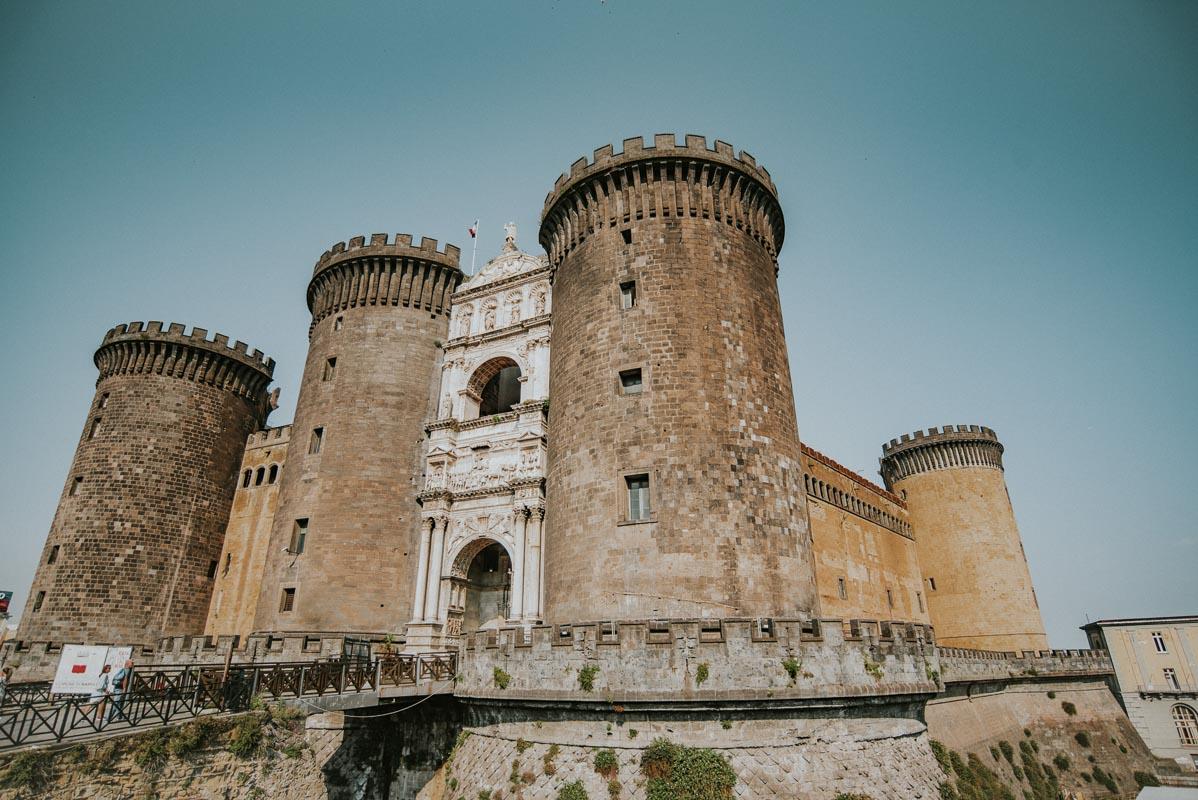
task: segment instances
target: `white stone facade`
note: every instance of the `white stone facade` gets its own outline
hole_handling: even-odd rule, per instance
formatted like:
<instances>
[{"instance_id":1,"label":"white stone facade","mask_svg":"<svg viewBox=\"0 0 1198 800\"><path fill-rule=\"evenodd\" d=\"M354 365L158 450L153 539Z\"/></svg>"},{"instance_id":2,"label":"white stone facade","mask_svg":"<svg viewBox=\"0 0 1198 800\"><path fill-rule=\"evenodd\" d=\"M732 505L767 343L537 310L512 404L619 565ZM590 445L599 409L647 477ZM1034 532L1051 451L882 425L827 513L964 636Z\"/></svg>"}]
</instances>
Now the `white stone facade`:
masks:
<instances>
[{"instance_id":1,"label":"white stone facade","mask_svg":"<svg viewBox=\"0 0 1198 800\"><path fill-rule=\"evenodd\" d=\"M544 511L551 292L547 259L518 251L511 225L502 253L461 285L453 297L449 341L445 344L437 420L429 425L418 570L413 615L407 638L409 650L441 645L445 636L460 634L472 587L468 575L473 559L496 542L506 554L510 572L502 589L504 600L494 615L477 621L485 627L515 623L533 624L542 618L542 526ZM519 401L496 404L483 397L489 387L497 393L501 371L518 368Z\"/></svg>"}]
</instances>

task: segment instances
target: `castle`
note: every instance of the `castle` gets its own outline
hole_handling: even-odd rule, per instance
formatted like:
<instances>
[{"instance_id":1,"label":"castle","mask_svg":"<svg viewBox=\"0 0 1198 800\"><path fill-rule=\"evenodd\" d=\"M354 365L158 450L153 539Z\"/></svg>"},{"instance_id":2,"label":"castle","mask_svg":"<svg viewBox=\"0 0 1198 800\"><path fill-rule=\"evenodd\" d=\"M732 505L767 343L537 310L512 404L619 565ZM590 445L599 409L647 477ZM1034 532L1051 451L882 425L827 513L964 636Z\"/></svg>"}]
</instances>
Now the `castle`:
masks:
<instances>
[{"instance_id":1,"label":"castle","mask_svg":"<svg viewBox=\"0 0 1198 800\"><path fill-rule=\"evenodd\" d=\"M904 436L883 446L883 489L800 442L775 275L786 228L773 181L751 156L689 135L682 146L666 134L647 147L636 138L575 163L546 198L539 239L548 257L520 251L511 225L501 254L468 278L459 268L459 249L402 235L353 238L321 255L308 286L309 351L292 425L266 428L272 360L202 329L134 323L109 330L96 354L97 389L21 623L20 641L155 643L161 636L312 632L399 636L411 647L444 647L446 639L488 624L781 616L891 619L933 624L943 645L1012 651L1044 649L1045 636L1003 476L1002 445L987 427L959 425Z\"/></svg>"},{"instance_id":2,"label":"castle","mask_svg":"<svg viewBox=\"0 0 1198 800\"><path fill-rule=\"evenodd\" d=\"M408 651L460 649L466 658L457 693L484 703L515 697L542 704L565 700L577 664L601 663L610 690L663 709L675 700L674 679L695 693L694 653L707 651L703 672L767 730L803 704L777 705L797 676L756 677L814 641L803 698L835 698L835 715L903 718L915 726L888 733L903 761L928 698L942 689L931 643L995 680L994 655L1046 650L1045 632L1004 479L1002 445L993 429L954 424L901 436L881 446L881 487L801 442L776 282L786 227L773 180L751 155L699 136L657 135L650 146L635 137L576 161L547 194L538 235L545 255L522 251L510 225L502 252L469 277L459 267L459 248L402 234L352 238L320 255L307 289L309 349L292 424L267 428L273 362L240 342L160 322L119 324L105 335L95 358L100 378L17 636L4 654L53 654L63 641L138 644L150 655L172 637L202 635L234 641L337 637L395 641ZM514 677L507 695L488 685L498 663ZM881 682L872 658L894 659L893 681ZM861 742L879 739L876 727L852 733ZM595 714L573 697L570 713Z\"/></svg>"}]
</instances>

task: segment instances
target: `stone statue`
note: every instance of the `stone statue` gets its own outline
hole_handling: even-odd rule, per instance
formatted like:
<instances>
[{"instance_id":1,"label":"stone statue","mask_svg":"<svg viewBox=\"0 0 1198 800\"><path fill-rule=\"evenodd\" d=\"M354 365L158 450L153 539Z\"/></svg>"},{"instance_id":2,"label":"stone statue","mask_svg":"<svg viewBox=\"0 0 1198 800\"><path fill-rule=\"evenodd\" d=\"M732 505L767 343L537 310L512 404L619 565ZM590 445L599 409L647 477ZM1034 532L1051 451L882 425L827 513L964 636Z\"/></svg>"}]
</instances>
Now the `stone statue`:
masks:
<instances>
[{"instance_id":1,"label":"stone statue","mask_svg":"<svg viewBox=\"0 0 1198 800\"><path fill-rule=\"evenodd\" d=\"M534 294L534 316L541 316L546 313L547 297L547 290L543 287L538 287Z\"/></svg>"},{"instance_id":2,"label":"stone statue","mask_svg":"<svg viewBox=\"0 0 1198 800\"><path fill-rule=\"evenodd\" d=\"M518 293L511 293L508 297L510 324L515 324L520 322L521 318L521 310L522 296Z\"/></svg>"},{"instance_id":3,"label":"stone statue","mask_svg":"<svg viewBox=\"0 0 1198 800\"><path fill-rule=\"evenodd\" d=\"M504 225L505 237L503 248L504 252L512 252L517 249L515 241L517 229L513 222L509 222Z\"/></svg>"},{"instance_id":4,"label":"stone statue","mask_svg":"<svg viewBox=\"0 0 1198 800\"><path fill-rule=\"evenodd\" d=\"M472 304L466 304L461 310L459 320L459 336L469 336L474 308Z\"/></svg>"},{"instance_id":5,"label":"stone statue","mask_svg":"<svg viewBox=\"0 0 1198 800\"><path fill-rule=\"evenodd\" d=\"M484 308L483 315L483 327L485 331L490 331L495 329L496 323L496 307L493 301L487 304Z\"/></svg>"}]
</instances>

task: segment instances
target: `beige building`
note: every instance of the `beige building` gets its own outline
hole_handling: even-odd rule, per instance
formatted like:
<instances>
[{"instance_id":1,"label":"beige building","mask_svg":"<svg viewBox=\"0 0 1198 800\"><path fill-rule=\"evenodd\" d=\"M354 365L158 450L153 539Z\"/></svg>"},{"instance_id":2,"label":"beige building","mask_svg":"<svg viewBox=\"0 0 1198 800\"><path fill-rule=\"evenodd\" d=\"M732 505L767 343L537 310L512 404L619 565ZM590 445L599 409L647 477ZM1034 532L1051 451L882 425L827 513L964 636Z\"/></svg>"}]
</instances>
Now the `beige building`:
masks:
<instances>
[{"instance_id":1,"label":"beige building","mask_svg":"<svg viewBox=\"0 0 1198 800\"><path fill-rule=\"evenodd\" d=\"M1173 759L1185 768L1198 770L1198 620L1198 615L1185 616L1099 620L1083 626L1092 648L1109 650L1114 665L1118 696L1131 721L1153 753L1159 757Z\"/></svg>"}]
</instances>

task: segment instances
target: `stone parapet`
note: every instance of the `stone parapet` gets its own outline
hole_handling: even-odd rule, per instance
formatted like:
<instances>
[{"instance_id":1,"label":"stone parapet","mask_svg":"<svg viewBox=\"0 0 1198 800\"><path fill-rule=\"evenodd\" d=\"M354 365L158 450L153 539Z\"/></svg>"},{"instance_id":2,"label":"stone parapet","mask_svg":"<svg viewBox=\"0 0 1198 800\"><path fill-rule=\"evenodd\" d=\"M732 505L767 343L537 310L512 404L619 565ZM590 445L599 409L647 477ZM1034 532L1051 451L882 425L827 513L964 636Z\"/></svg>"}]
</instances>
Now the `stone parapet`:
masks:
<instances>
[{"instance_id":1,"label":"stone parapet","mask_svg":"<svg viewBox=\"0 0 1198 800\"><path fill-rule=\"evenodd\" d=\"M1113 675L1113 664L1108 652L1099 650L1058 650L1024 651L1020 653L938 647L942 681L946 684L1019 678L1085 677L1101 677Z\"/></svg>"},{"instance_id":2,"label":"stone parapet","mask_svg":"<svg viewBox=\"0 0 1198 800\"><path fill-rule=\"evenodd\" d=\"M862 621L775 619L725 619L709 620L634 621L489 630L465 636L461 647L456 695L467 698L584 703L686 703L795 700L810 701L929 694L936 693L937 656L930 627L909 623ZM588 674L593 684L589 691L583 687Z\"/></svg>"}]
</instances>

